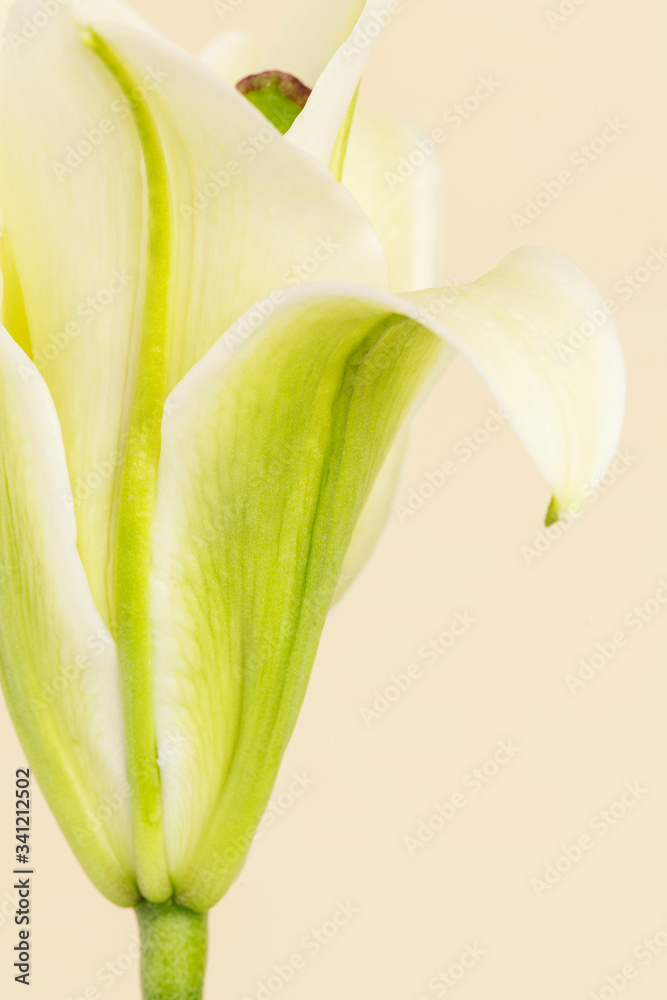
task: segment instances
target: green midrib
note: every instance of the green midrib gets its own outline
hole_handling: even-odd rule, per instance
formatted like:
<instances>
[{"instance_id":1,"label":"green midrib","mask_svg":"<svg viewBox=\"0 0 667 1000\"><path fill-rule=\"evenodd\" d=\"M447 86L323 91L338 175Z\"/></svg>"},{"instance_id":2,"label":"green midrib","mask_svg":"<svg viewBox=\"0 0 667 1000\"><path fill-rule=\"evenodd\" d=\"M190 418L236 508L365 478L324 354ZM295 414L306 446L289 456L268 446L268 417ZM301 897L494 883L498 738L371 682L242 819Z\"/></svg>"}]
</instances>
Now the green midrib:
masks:
<instances>
[{"instance_id":1,"label":"green midrib","mask_svg":"<svg viewBox=\"0 0 667 1000\"><path fill-rule=\"evenodd\" d=\"M116 557L116 629L123 701L128 774L132 797L134 847L138 883L144 898L161 903L173 894L168 875L163 832L160 775L158 767L152 693L149 571L151 531L161 437L161 421L167 392L172 303L174 228L171 185L159 132L146 100L113 48L91 30L84 39L114 76L129 103L143 152L148 198L145 299L136 382L121 480Z\"/></svg>"},{"instance_id":2,"label":"green midrib","mask_svg":"<svg viewBox=\"0 0 667 1000\"><path fill-rule=\"evenodd\" d=\"M359 87L357 87L343 122L339 130L329 164L329 169L338 182L342 181L344 166L350 133L354 117L359 90Z\"/></svg>"}]
</instances>

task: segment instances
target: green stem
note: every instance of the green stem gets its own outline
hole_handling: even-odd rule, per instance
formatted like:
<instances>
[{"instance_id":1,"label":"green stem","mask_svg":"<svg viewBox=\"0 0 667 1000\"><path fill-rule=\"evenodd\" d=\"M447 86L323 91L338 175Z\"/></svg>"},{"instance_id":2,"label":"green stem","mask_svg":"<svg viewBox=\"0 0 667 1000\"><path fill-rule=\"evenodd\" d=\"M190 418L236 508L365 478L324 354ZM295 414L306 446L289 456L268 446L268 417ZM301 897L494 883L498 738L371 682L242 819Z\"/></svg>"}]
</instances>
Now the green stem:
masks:
<instances>
[{"instance_id":1,"label":"green stem","mask_svg":"<svg viewBox=\"0 0 667 1000\"><path fill-rule=\"evenodd\" d=\"M141 939L141 986L144 1000L202 1000L207 951L207 914L194 911L170 901L156 904L144 901L136 907Z\"/></svg>"}]
</instances>

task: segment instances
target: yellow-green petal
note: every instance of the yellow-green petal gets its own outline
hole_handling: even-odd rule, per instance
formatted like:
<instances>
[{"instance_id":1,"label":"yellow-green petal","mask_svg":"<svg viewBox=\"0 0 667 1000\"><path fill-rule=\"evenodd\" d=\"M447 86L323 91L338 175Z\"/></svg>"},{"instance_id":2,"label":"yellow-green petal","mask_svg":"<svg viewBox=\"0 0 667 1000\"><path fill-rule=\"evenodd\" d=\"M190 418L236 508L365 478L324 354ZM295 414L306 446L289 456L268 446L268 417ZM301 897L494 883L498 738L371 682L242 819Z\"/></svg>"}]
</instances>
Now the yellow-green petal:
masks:
<instances>
[{"instance_id":1,"label":"yellow-green petal","mask_svg":"<svg viewBox=\"0 0 667 1000\"><path fill-rule=\"evenodd\" d=\"M0 493L0 676L9 710L31 767L50 806L72 848L93 883L116 904L134 905L139 897L134 877L130 817L130 790L126 774L120 692L115 644L95 607L76 545L76 522L62 439L53 401L38 370L11 337L0 326L0 462L3 487Z\"/></svg>"},{"instance_id":2,"label":"yellow-green petal","mask_svg":"<svg viewBox=\"0 0 667 1000\"><path fill-rule=\"evenodd\" d=\"M236 874L265 805L304 694L311 664L354 526L394 440L443 348L433 335L363 294L332 296L329 285L325 294L295 291L249 340L243 341L243 325L231 329L170 395L165 416L153 540L154 680L157 729L165 743L174 731L181 733L182 748L161 767L167 854L178 901L195 909L208 909L222 894Z\"/></svg>"},{"instance_id":3,"label":"yellow-green petal","mask_svg":"<svg viewBox=\"0 0 667 1000\"><path fill-rule=\"evenodd\" d=\"M571 329L602 304L599 294L575 265L548 251L528 249L510 254L497 268L472 285L397 298L353 285L329 284L292 291L249 338L242 321L230 329L170 395L164 422L153 543L153 597L155 697L158 741L176 730L183 735L183 751L162 765L166 846L178 901L199 910L212 905L235 877L262 812L300 706L322 624L334 595L348 584L370 552L386 518L407 423L456 348L465 354L495 391L518 432L559 497L580 496L602 471L616 448L623 409L623 365L614 325L605 319L597 342L577 357L558 361Z\"/></svg>"}]
</instances>

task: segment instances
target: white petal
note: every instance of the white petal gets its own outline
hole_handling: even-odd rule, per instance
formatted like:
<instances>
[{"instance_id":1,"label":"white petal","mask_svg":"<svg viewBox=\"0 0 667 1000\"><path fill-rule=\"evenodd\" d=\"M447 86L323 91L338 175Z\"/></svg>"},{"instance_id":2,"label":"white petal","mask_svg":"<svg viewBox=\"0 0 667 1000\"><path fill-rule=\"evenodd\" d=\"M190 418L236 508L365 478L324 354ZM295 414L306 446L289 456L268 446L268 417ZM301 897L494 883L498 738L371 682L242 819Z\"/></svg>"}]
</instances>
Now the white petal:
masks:
<instances>
[{"instance_id":1,"label":"white petal","mask_svg":"<svg viewBox=\"0 0 667 1000\"><path fill-rule=\"evenodd\" d=\"M276 37L267 49L264 69L278 69L290 73L312 88L333 55L349 36L364 8L364 0L300 0L283 24Z\"/></svg>"},{"instance_id":2,"label":"white petal","mask_svg":"<svg viewBox=\"0 0 667 1000\"><path fill-rule=\"evenodd\" d=\"M110 43L137 77L160 76L145 95L158 128L169 166L176 220L175 245L179 255L175 278L174 333L171 345L171 386L175 385L232 322L254 303L284 287L312 281L360 279L376 287L388 287L387 258L370 223L351 196L325 170L298 152L246 99L194 59L175 48L115 25L96 25L97 32Z\"/></svg>"},{"instance_id":3,"label":"white petal","mask_svg":"<svg viewBox=\"0 0 667 1000\"><path fill-rule=\"evenodd\" d=\"M248 34L238 31L230 31L221 35L202 52L200 58L208 66L223 80L233 87L243 78L267 68L264 64L263 51L257 42Z\"/></svg>"},{"instance_id":4,"label":"white petal","mask_svg":"<svg viewBox=\"0 0 667 1000\"><path fill-rule=\"evenodd\" d=\"M306 106L287 133L288 138L298 147L314 156L326 165L330 163L337 137L345 119L374 45L382 30L393 16L394 0L368 0L350 36L332 57L315 84Z\"/></svg>"},{"instance_id":5,"label":"white petal","mask_svg":"<svg viewBox=\"0 0 667 1000\"><path fill-rule=\"evenodd\" d=\"M155 34L153 26L122 0L49 0L45 0L38 8L26 9L22 16L28 19L21 22L19 38L14 39L13 44L23 48L22 42L30 42L35 37L48 21L60 12L60 8L66 6L77 16L101 18L127 24ZM5 36L4 29L7 15L10 9L17 4L19 0L0 0L0 28ZM7 40L3 37L0 47L1 49ZM10 31L16 30L10 27Z\"/></svg>"},{"instance_id":6,"label":"white petal","mask_svg":"<svg viewBox=\"0 0 667 1000\"><path fill-rule=\"evenodd\" d=\"M419 126L387 119L357 107L349 137L342 181L368 215L384 246L390 261L392 291L399 293L431 287L444 283L443 176L436 150L425 154L423 162L406 177L398 175L399 161L424 148L429 150L429 138Z\"/></svg>"},{"instance_id":7,"label":"white petal","mask_svg":"<svg viewBox=\"0 0 667 1000\"><path fill-rule=\"evenodd\" d=\"M70 0L70 7L76 20L99 20L112 21L145 31L155 35L159 34L152 24L140 15L130 6L120 0Z\"/></svg>"},{"instance_id":8,"label":"white petal","mask_svg":"<svg viewBox=\"0 0 667 1000\"><path fill-rule=\"evenodd\" d=\"M131 403L136 331L142 298L141 261L143 203L140 152L129 111L108 72L82 44L66 6L27 43L18 44L25 19L35 18L40 3L26 2L12 8L6 30L8 41L0 55L0 129L4 138L0 169L0 203L27 317L33 360L48 384L58 410L77 510L78 543L97 605L107 623L111 623L113 525L124 433Z\"/></svg>"},{"instance_id":9,"label":"white petal","mask_svg":"<svg viewBox=\"0 0 667 1000\"><path fill-rule=\"evenodd\" d=\"M511 253L494 269L478 281L460 288L418 292L405 297L433 315L443 335L469 359L489 384L534 461L552 488L559 513L576 513L607 468L617 448L625 405L625 367L615 324L598 290L579 268L563 256L539 247L523 247Z\"/></svg>"}]
</instances>

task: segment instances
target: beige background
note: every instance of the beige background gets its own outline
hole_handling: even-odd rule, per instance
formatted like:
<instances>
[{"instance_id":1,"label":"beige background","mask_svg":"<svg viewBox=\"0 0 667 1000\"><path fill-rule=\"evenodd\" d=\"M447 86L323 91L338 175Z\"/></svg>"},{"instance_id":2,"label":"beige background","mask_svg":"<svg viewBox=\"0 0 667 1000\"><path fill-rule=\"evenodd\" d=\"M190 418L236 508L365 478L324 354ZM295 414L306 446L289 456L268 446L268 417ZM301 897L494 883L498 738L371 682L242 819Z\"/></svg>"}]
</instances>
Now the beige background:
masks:
<instances>
[{"instance_id":1,"label":"beige background","mask_svg":"<svg viewBox=\"0 0 667 1000\"><path fill-rule=\"evenodd\" d=\"M610 1000L620 991L605 980L631 961L638 975L621 991L628 1000L664 1000L667 987L667 841L667 677L667 604L639 629L624 621L667 581L667 406L665 402L667 263L626 301L615 284L667 241L667 13L659 0L580 0L555 28L545 17L558 0L413 0L387 30L362 89L366 104L437 126L448 108L471 93L480 74L492 74L501 88L439 150L447 180L448 279L473 280L518 244L535 243L558 249L577 261L619 305L617 317L629 368L629 404L622 445L633 460L594 506L529 565L521 547L535 545L549 492L509 428L498 429L468 462L456 445L483 425L493 400L465 362L458 359L420 415L398 499L449 457L458 472L405 524L394 517L370 568L329 620L302 715L275 789L284 794L297 773L314 781L261 835L238 882L212 914L208 998L255 999L261 983L299 951L306 964L279 993L290 1000L412 1000L452 995L464 1000ZM66 1000L91 994L111 1000L138 1000L133 914L112 908L87 882L39 797L34 812L34 1000ZM136 0L136 7L194 52L222 29L244 27L266 37L290 4L287 0L245 0L221 21L207 0ZM617 140L528 228L518 235L510 217L567 165L572 152L599 135L609 115L627 125ZM8 998L25 994L11 982L12 814L0 811L0 992ZM423 675L382 717L365 726L360 711L413 661L423 664ZM629 640L583 689L571 694L564 678L621 628ZM467 806L412 857L403 840L458 790ZM11 805L13 771L25 760L3 712L0 749L0 800ZM532 881L585 833L591 849L540 898ZM457 611L477 620L432 667L419 656L420 647L446 629ZM514 741L520 750L477 795L465 783L466 774L492 757L501 739ZM341 900L359 911L316 956L304 943L305 936L333 917ZM447 971L469 944L486 952L453 989L429 989L431 978ZM640 797L605 835L595 816L618 800L627 782L639 782ZM655 956L641 950L644 939L655 939Z\"/></svg>"}]
</instances>

